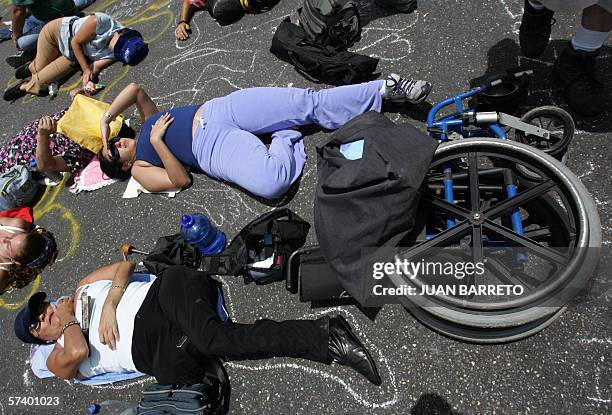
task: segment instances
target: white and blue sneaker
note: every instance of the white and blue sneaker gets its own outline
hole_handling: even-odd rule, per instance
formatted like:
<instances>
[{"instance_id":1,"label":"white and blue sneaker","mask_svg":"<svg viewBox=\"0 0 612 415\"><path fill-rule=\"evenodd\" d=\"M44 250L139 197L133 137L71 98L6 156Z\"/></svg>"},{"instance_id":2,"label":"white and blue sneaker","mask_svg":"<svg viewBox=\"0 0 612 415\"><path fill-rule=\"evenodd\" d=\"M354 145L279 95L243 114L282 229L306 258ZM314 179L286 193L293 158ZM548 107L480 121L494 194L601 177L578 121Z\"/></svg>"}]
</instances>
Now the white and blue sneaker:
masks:
<instances>
[{"instance_id":1,"label":"white and blue sneaker","mask_svg":"<svg viewBox=\"0 0 612 415\"><path fill-rule=\"evenodd\" d=\"M428 82L421 80L415 80L403 78L396 74L392 73L387 78L381 91L382 97L390 102L399 103L403 103L407 102L413 104L418 104L427 98L433 86Z\"/></svg>"}]
</instances>

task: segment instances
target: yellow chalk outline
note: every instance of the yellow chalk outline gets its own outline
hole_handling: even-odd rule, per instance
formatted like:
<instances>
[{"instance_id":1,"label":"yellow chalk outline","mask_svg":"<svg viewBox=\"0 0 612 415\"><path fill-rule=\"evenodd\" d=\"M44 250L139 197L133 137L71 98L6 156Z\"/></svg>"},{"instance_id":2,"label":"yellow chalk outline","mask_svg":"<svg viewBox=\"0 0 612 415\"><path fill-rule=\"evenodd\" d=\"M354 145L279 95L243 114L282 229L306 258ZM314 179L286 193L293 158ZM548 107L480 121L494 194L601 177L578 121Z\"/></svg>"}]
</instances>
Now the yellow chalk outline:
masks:
<instances>
[{"instance_id":1,"label":"yellow chalk outline","mask_svg":"<svg viewBox=\"0 0 612 415\"><path fill-rule=\"evenodd\" d=\"M61 218L66 220L70 223L71 241L70 245L61 259L69 258L76 252L80 239L80 226L70 210L69 210L56 200L68 177L64 176L63 180L57 186L53 187L48 186L40 200L34 208L34 216L38 219L51 212L57 210L61 212ZM30 296L36 292L39 288L41 283L42 276L40 273L35 280L30 285L28 289L28 293L24 295L21 299L13 303L8 303L0 296L0 308L11 311L17 310L26 304Z\"/></svg>"}]
</instances>

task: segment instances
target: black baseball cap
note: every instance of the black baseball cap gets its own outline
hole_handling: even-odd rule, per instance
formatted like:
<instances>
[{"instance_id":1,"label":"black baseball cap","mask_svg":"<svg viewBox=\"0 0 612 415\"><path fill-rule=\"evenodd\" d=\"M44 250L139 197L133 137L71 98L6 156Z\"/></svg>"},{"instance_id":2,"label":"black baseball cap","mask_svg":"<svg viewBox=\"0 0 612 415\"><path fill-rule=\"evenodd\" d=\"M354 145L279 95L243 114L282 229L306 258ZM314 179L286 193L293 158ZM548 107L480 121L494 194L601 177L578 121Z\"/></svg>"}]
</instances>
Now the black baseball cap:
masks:
<instances>
[{"instance_id":1,"label":"black baseball cap","mask_svg":"<svg viewBox=\"0 0 612 415\"><path fill-rule=\"evenodd\" d=\"M39 292L32 295L29 300L27 305L17 314L15 321L14 328L16 336L25 343L38 344L47 344L47 342L32 335L29 328L38 321L38 317L44 312L44 308L45 300L47 296L45 292Z\"/></svg>"}]
</instances>

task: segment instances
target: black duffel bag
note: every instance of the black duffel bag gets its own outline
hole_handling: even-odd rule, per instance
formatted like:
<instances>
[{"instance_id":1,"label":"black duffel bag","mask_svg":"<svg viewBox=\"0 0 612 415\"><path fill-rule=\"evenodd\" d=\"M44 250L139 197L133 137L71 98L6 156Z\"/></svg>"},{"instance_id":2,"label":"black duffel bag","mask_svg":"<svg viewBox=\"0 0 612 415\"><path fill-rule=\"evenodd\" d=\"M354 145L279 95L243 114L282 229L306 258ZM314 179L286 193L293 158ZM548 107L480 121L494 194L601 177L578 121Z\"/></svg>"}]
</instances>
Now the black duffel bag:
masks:
<instances>
[{"instance_id":1,"label":"black duffel bag","mask_svg":"<svg viewBox=\"0 0 612 415\"><path fill-rule=\"evenodd\" d=\"M350 47L361 38L361 26L360 17L356 3L352 0L304 0L303 8L298 9L300 25L311 40L322 45L344 50Z\"/></svg>"},{"instance_id":2,"label":"black duffel bag","mask_svg":"<svg viewBox=\"0 0 612 415\"><path fill-rule=\"evenodd\" d=\"M273 37L270 52L282 60L293 65L297 72L312 82L319 83L325 83L336 86L360 83L375 79L379 74L375 72L378 63L377 59L347 51L339 51L333 48L324 46L309 40L302 28L291 23L287 17L278 27Z\"/></svg>"},{"instance_id":3,"label":"black duffel bag","mask_svg":"<svg viewBox=\"0 0 612 415\"><path fill-rule=\"evenodd\" d=\"M210 15L221 25L228 25L237 21L250 9L250 0L208 0L207 5L207 9Z\"/></svg>"}]
</instances>

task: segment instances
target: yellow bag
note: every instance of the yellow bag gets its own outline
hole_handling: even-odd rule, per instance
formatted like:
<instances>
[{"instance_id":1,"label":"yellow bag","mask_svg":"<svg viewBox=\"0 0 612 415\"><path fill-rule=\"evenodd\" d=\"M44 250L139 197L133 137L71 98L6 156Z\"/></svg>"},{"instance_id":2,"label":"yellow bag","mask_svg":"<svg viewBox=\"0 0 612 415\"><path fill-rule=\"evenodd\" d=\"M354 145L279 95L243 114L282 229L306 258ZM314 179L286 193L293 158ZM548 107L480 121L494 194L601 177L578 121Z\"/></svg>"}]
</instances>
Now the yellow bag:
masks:
<instances>
[{"instance_id":1,"label":"yellow bag","mask_svg":"<svg viewBox=\"0 0 612 415\"><path fill-rule=\"evenodd\" d=\"M97 154L102 148L102 142L100 130L100 121L104 113L108 111L110 104L80 94L75 96L74 100L67 111L58 122L57 127L57 131L63 134L85 148ZM119 132L123 122L123 118L120 114L114 121L110 123L110 134L109 139L115 137Z\"/></svg>"}]
</instances>

